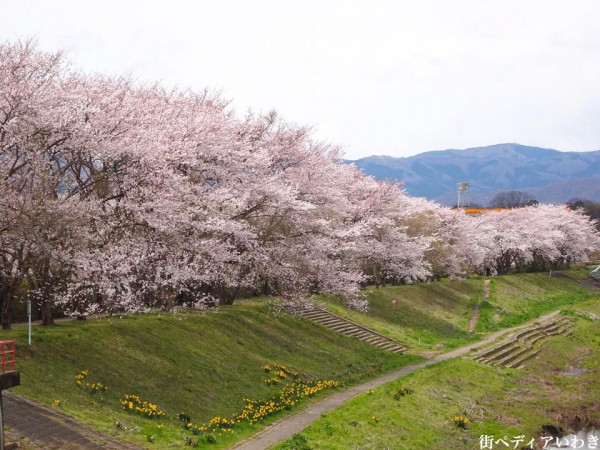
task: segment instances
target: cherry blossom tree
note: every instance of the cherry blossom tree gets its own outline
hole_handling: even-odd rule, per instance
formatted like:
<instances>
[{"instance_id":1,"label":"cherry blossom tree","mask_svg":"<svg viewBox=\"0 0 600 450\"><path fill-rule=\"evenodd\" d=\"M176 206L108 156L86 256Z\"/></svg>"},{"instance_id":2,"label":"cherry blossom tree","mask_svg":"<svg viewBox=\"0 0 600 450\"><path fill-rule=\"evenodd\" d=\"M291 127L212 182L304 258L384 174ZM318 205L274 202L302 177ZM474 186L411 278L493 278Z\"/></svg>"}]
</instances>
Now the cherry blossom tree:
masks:
<instances>
[{"instance_id":1,"label":"cherry blossom tree","mask_svg":"<svg viewBox=\"0 0 600 450\"><path fill-rule=\"evenodd\" d=\"M341 148L313 139L309 128L286 123L274 113L237 116L226 100L210 90L199 92L163 89L160 85L141 85L125 77L90 76L72 71L60 53L51 54L39 51L33 42L0 44L0 297L3 327L10 326L10 313L19 292L27 292L48 325L55 305L70 314L170 308L183 302L189 305L230 304L241 295L261 293L291 300L308 298L317 293L342 296L350 307L365 310L366 302L359 289L362 284L408 283L431 278L466 276L493 265L499 273L573 261L599 245L593 223L578 212L546 205L472 217L425 200L406 196L400 184L375 180L343 162Z\"/></svg>"},{"instance_id":2,"label":"cherry blossom tree","mask_svg":"<svg viewBox=\"0 0 600 450\"><path fill-rule=\"evenodd\" d=\"M597 248L600 244L598 234L595 230L595 222L579 212L569 210L563 206L545 205L537 205L518 209L487 213L470 218L467 223L474 247L483 250L485 256L483 264L488 267L493 267L497 273L502 274L515 270L520 271L535 269L544 270L548 267L557 267L563 263L568 263L578 259L585 259L588 252Z\"/></svg>"}]
</instances>

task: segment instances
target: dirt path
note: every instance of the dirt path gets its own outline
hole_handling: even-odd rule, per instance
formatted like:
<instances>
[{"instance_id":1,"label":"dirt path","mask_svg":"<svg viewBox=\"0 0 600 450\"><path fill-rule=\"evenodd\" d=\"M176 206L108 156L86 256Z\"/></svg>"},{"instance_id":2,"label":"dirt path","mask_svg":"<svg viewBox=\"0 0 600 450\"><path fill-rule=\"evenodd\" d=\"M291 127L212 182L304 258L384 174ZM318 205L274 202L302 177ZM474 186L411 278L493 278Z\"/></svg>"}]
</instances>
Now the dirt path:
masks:
<instances>
[{"instance_id":1,"label":"dirt path","mask_svg":"<svg viewBox=\"0 0 600 450\"><path fill-rule=\"evenodd\" d=\"M4 391L2 395L3 399L4 415L5 424L7 428L8 442L18 442L20 448L33 449L63 449L118 450L125 449L134 450L140 448L99 433L90 427L82 424L56 410L49 408L17 395Z\"/></svg>"},{"instance_id":2,"label":"dirt path","mask_svg":"<svg viewBox=\"0 0 600 450\"><path fill-rule=\"evenodd\" d=\"M440 362L458 357L492 342L504 335L512 333L530 325L534 322L551 318L557 315L560 311L556 311L516 327L499 331L488 336L483 340L438 356L418 364L411 365L349 389L342 392L338 392L322 400L309 405L305 410L274 423L251 437L232 447L237 450L253 450L266 449L292 437L292 435L300 432L323 414L333 410L352 398L367 391L378 387L420 369Z\"/></svg>"},{"instance_id":3,"label":"dirt path","mask_svg":"<svg viewBox=\"0 0 600 450\"><path fill-rule=\"evenodd\" d=\"M490 280L484 280L483 287L482 300L476 304L473 310L472 317L469 326L469 332L470 334L474 333L479 318L481 303L487 300L489 296L489 288Z\"/></svg>"}]
</instances>

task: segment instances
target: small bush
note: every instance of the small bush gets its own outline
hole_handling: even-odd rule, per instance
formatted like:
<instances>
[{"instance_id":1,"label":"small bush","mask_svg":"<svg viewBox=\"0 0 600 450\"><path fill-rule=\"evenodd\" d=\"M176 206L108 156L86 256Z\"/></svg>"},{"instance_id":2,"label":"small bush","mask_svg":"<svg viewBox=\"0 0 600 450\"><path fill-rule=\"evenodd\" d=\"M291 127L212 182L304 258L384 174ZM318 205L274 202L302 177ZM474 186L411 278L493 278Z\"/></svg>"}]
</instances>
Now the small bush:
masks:
<instances>
[{"instance_id":1,"label":"small bush","mask_svg":"<svg viewBox=\"0 0 600 450\"><path fill-rule=\"evenodd\" d=\"M184 441L185 445L190 447L194 448L198 447L199 444L198 439L192 436L186 436L184 439Z\"/></svg>"},{"instance_id":2,"label":"small bush","mask_svg":"<svg viewBox=\"0 0 600 450\"><path fill-rule=\"evenodd\" d=\"M190 416L182 412L176 414L176 418L180 421L184 423L189 423L191 420Z\"/></svg>"},{"instance_id":3,"label":"small bush","mask_svg":"<svg viewBox=\"0 0 600 450\"><path fill-rule=\"evenodd\" d=\"M309 446L307 438L300 434L294 434L291 439L286 442L281 448L284 450L311 450L313 449Z\"/></svg>"},{"instance_id":4,"label":"small bush","mask_svg":"<svg viewBox=\"0 0 600 450\"><path fill-rule=\"evenodd\" d=\"M396 400L400 400L400 398L404 397L404 396L412 394L414 391L408 388L402 388L397 390L393 397Z\"/></svg>"}]
</instances>

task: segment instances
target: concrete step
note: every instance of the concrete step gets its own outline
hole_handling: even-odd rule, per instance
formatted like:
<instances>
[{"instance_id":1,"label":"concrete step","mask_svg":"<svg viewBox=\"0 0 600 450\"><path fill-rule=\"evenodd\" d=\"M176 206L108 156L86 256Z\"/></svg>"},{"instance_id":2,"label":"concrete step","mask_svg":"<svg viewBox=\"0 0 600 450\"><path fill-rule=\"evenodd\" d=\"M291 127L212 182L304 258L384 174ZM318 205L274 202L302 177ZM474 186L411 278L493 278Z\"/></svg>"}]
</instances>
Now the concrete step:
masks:
<instances>
[{"instance_id":1,"label":"concrete step","mask_svg":"<svg viewBox=\"0 0 600 450\"><path fill-rule=\"evenodd\" d=\"M537 330L533 333L528 335L523 339L522 340L523 343L529 343L541 337L543 338L545 336L545 332L541 330Z\"/></svg>"},{"instance_id":2,"label":"concrete step","mask_svg":"<svg viewBox=\"0 0 600 450\"><path fill-rule=\"evenodd\" d=\"M375 336L370 332L359 327L355 327L343 333L354 337L355 337L362 340Z\"/></svg>"},{"instance_id":3,"label":"concrete step","mask_svg":"<svg viewBox=\"0 0 600 450\"><path fill-rule=\"evenodd\" d=\"M297 314L302 315L314 312L319 312L323 311L322 309L318 308L307 308L301 307L303 308L292 308L291 311Z\"/></svg>"},{"instance_id":4,"label":"concrete step","mask_svg":"<svg viewBox=\"0 0 600 450\"><path fill-rule=\"evenodd\" d=\"M547 333L548 336L564 335L569 331L573 332L571 331L574 327L574 323L570 323L562 326L551 332Z\"/></svg>"},{"instance_id":5,"label":"concrete step","mask_svg":"<svg viewBox=\"0 0 600 450\"><path fill-rule=\"evenodd\" d=\"M299 314L303 317L311 320L315 320L326 317L331 317L321 311L312 311L310 312Z\"/></svg>"},{"instance_id":6,"label":"concrete step","mask_svg":"<svg viewBox=\"0 0 600 450\"><path fill-rule=\"evenodd\" d=\"M365 336L369 336L370 334L367 330L363 330L362 328L355 327L350 330L344 332L344 334L347 334L348 336L352 336L360 338Z\"/></svg>"},{"instance_id":7,"label":"concrete step","mask_svg":"<svg viewBox=\"0 0 600 450\"><path fill-rule=\"evenodd\" d=\"M400 347L390 347L392 348L381 349L391 353L404 353L407 349L408 348Z\"/></svg>"},{"instance_id":8,"label":"concrete step","mask_svg":"<svg viewBox=\"0 0 600 450\"><path fill-rule=\"evenodd\" d=\"M563 326L570 321L568 320L570 319L564 319L552 323L545 327L543 327L543 331L547 333L555 330Z\"/></svg>"},{"instance_id":9,"label":"concrete step","mask_svg":"<svg viewBox=\"0 0 600 450\"><path fill-rule=\"evenodd\" d=\"M517 359L523 355L531 351L531 347L524 347L517 351L513 352L500 360L495 361L494 364L502 366L506 366L513 361Z\"/></svg>"},{"instance_id":10,"label":"concrete step","mask_svg":"<svg viewBox=\"0 0 600 450\"><path fill-rule=\"evenodd\" d=\"M576 324L572 323L568 326L564 328L563 332L565 336L569 336L573 335L575 325Z\"/></svg>"},{"instance_id":11,"label":"concrete step","mask_svg":"<svg viewBox=\"0 0 600 450\"><path fill-rule=\"evenodd\" d=\"M383 349L387 351L397 352L396 353L404 351L409 348L405 345L396 342L376 332L328 311L316 307L311 309L310 308L296 309L295 313L306 319L327 327L334 331L359 339L365 342Z\"/></svg>"},{"instance_id":12,"label":"concrete step","mask_svg":"<svg viewBox=\"0 0 600 450\"><path fill-rule=\"evenodd\" d=\"M404 350L408 348L399 344L391 340L381 336L371 333L367 331L362 331L364 332L352 335L352 337L355 337L365 342L383 349L386 350L396 349L400 349Z\"/></svg>"},{"instance_id":13,"label":"concrete step","mask_svg":"<svg viewBox=\"0 0 600 450\"><path fill-rule=\"evenodd\" d=\"M563 327L564 326L559 324L545 330L544 333L547 336L554 335L560 333L560 331Z\"/></svg>"},{"instance_id":14,"label":"concrete step","mask_svg":"<svg viewBox=\"0 0 600 450\"><path fill-rule=\"evenodd\" d=\"M557 324L552 327L550 327L546 330L544 331L550 332L548 333L553 332L560 331L560 330L573 325L575 323L570 320L567 319Z\"/></svg>"},{"instance_id":15,"label":"concrete step","mask_svg":"<svg viewBox=\"0 0 600 450\"><path fill-rule=\"evenodd\" d=\"M540 350L538 349L537 349L528 354L525 355L521 358L517 360L506 366L506 367L511 368L517 368L522 367L523 363L531 359L539 354Z\"/></svg>"},{"instance_id":16,"label":"concrete step","mask_svg":"<svg viewBox=\"0 0 600 450\"><path fill-rule=\"evenodd\" d=\"M304 316L311 316L325 315L329 316L328 312L322 309L316 308L312 308L314 309L308 309L300 310L300 314Z\"/></svg>"},{"instance_id":17,"label":"concrete step","mask_svg":"<svg viewBox=\"0 0 600 450\"><path fill-rule=\"evenodd\" d=\"M385 348L389 347L396 346L396 344L392 342L388 342L383 341L372 344L380 348Z\"/></svg>"},{"instance_id":18,"label":"concrete step","mask_svg":"<svg viewBox=\"0 0 600 450\"><path fill-rule=\"evenodd\" d=\"M338 328L350 325L346 322L344 322L336 320L329 320L327 321L318 321L316 322L333 329L333 328L337 327Z\"/></svg>"},{"instance_id":19,"label":"concrete step","mask_svg":"<svg viewBox=\"0 0 600 450\"><path fill-rule=\"evenodd\" d=\"M379 348L386 349L390 349L395 347L399 347L397 345L391 342L382 342L378 344L376 344Z\"/></svg>"},{"instance_id":20,"label":"concrete step","mask_svg":"<svg viewBox=\"0 0 600 450\"><path fill-rule=\"evenodd\" d=\"M496 353L499 352L516 343L516 339L513 339L508 341L504 342L497 346L478 354L474 355L472 358L476 360L485 359L492 356Z\"/></svg>"},{"instance_id":21,"label":"concrete step","mask_svg":"<svg viewBox=\"0 0 600 450\"><path fill-rule=\"evenodd\" d=\"M490 349L484 350L480 353L471 356L471 359L484 364L490 364L514 368L521 367L526 360L535 356L540 352L539 347L547 338L557 335L569 335L572 331L574 324L570 318L562 316L554 319L537 326L526 329L517 334L511 339L504 341Z\"/></svg>"},{"instance_id":22,"label":"concrete step","mask_svg":"<svg viewBox=\"0 0 600 450\"><path fill-rule=\"evenodd\" d=\"M356 325L351 323L345 322L343 322L338 325L334 325L329 328L331 328L336 331L342 332L343 331L350 328L356 328Z\"/></svg>"},{"instance_id":23,"label":"concrete step","mask_svg":"<svg viewBox=\"0 0 600 450\"><path fill-rule=\"evenodd\" d=\"M506 348L500 352L495 354L492 356L484 359L479 362L488 363L493 363L503 358L512 353L520 348L519 344L515 343L513 343L513 345L509 347Z\"/></svg>"},{"instance_id":24,"label":"concrete step","mask_svg":"<svg viewBox=\"0 0 600 450\"><path fill-rule=\"evenodd\" d=\"M318 322L322 324L323 324L344 323L345 322L336 317L326 316L320 316L316 317L311 317L311 320Z\"/></svg>"},{"instance_id":25,"label":"concrete step","mask_svg":"<svg viewBox=\"0 0 600 450\"><path fill-rule=\"evenodd\" d=\"M538 326L539 327L530 328L523 331L515 335L515 339L520 340L525 340L529 335L534 334L539 332L540 327Z\"/></svg>"},{"instance_id":26,"label":"concrete step","mask_svg":"<svg viewBox=\"0 0 600 450\"><path fill-rule=\"evenodd\" d=\"M365 342L370 343L375 340L376 340L375 337L377 335L367 334L362 334L358 333L360 334L356 334L350 335L360 340Z\"/></svg>"},{"instance_id":27,"label":"concrete step","mask_svg":"<svg viewBox=\"0 0 600 450\"><path fill-rule=\"evenodd\" d=\"M356 329L357 328L351 325L345 325L343 326L329 327L334 331L335 331L339 333L346 334Z\"/></svg>"},{"instance_id":28,"label":"concrete step","mask_svg":"<svg viewBox=\"0 0 600 450\"><path fill-rule=\"evenodd\" d=\"M372 336L368 336L361 339L362 340L365 342L370 343L377 342L381 340L381 337L377 335L370 335Z\"/></svg>"},{"instance_id":29,"label":"concrete step","mask_svg":"<svg viewBox=\"0 0 600 450\"><path fill-rule=\"evenodd\" d=\"M532 347L537 343L541 341L542 341L548 337L546 334L544 334L537 337L533 340L530 343L530 344Z\"/></svg>"},{"instance_id":30,"label":"concrete step","mask_svg":"<svg viewBox=\"0 0 600 450\"><path fill-rule=\"evenodd\" d=\"M398 346L399 345L395 342L388 339L383 339L383 338L377 341L371 341L370 343L379 347L382 347L390 345Z\"/></svg>"},{"instance_id":31,"label":"concrete step","mask_svg":"<svg viewBox=\"0 0 600 450\"><path fill-rule=\"evenodd\" d=\"M401 347L398 347L394 348L388 348L383 350L394 353L403 353L407 350L406 349Z\"/></svg>"},{"instance_id":32,"label":"concrete step","mask_svg":"<svg viewBox=\"0 0 600 450\"><path fill-rule=\"evenodd\" d=\"M567 330L575 325L568 320L561 323L550 328L542 335L537 337L529 343L532 345L532 346L537 343L544 340L549 337L559 335L565 335Z\"/></svg>"},{"instance_id":33,"label":"concrete step","mask_svg":"<svg viewBox=\"0 0 600 450\"><path fill-rule=\"evenodd\" d=\"M362 341L380 348L385 350L394 349L400 349L404 350L408 348L408 347L400 345L396 342L389 339L376 334L371 333L363 330L363 331L356 334L350 335Z\"/></svg>"}]
</instances>

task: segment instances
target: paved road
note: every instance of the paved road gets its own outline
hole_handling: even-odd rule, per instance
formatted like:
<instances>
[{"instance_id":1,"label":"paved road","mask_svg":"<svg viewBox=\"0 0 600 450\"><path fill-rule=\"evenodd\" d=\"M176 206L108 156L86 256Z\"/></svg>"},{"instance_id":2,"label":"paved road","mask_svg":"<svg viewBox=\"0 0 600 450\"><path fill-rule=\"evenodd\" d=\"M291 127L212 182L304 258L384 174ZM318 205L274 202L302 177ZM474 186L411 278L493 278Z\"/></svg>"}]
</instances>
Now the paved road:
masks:
<instances>
[{"instance_id":1,"label":"paved road","mask_svg":"<svg viewBox=\"0 0 600 450\"><path fill-rule=\"evenodd\" d=\"M135 449L139 448L130 444L121 442L113 438L103 435L57 411L46 407L5 390L2 395L3 401L5 425L9 428L9 437L14 438L23 445L29 448L58 449L75 449L106 450Z\"/></svg>"},{"instance_id":2,"label":"paved road","mask_svg":"<svg viewBox=\"0 0 600 450\"><path fill-rule=\"evenodd\" d=\"M322 400L310 405L303 411L274 423L268 427L234 446L234 450L260 450L267 449L282 441L289 439L295 434L300 432L323 414L333 410L352 398L367 391L378 387L420 369L437 363L464 355L472 350L487 345L503 335L515 332L530 325L534 322L545 321L557 315L560 311L556 311L538 318L533 321L510 329L501 330L490 335L483 340L434 357L421 363L408 366L370 381L341 392L336 393Z\"/></svg>"}]
</instances>

